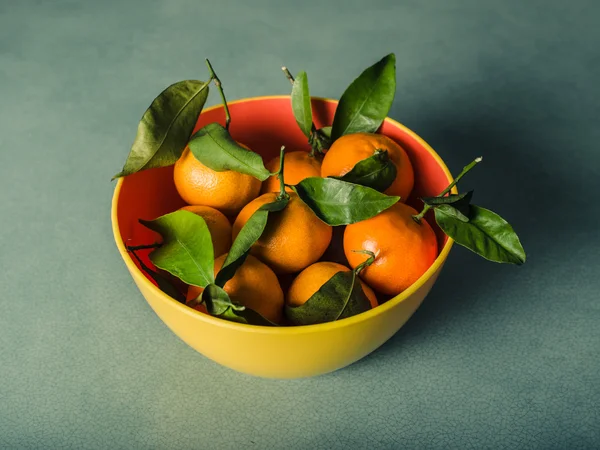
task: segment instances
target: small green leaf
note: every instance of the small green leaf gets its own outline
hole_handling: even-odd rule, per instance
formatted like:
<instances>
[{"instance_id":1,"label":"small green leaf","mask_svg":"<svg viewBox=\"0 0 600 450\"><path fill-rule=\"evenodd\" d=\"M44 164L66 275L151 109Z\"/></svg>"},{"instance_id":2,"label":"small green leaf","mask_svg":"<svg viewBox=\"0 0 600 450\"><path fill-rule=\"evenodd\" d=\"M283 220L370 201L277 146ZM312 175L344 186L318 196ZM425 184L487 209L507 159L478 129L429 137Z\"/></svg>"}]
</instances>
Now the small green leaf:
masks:
<instances>
[{"instance_id":1,"label":"small green leaf","mask_svg":"<svg viewBox=\"0 0 600 450\"><path fill-rule=\"evenodd\" d=\"M385 191L395 180L397 173L397 168L390 159L387 151L383 150L376 150L376 152L370 157L358 162L350 171L341 177L331 177L344 181L369 187L381 192Z\"/></svg>"},{"instance_id":2,"label":"small green leaf","mask_svg":"<svg viewBox=\"0 0 600 450\"><path fill-rule=\"evenodd\" d=\"M280 211L289 203L289 197L278 198L273 202L262 205L248 220L238 234L234 242L221 269L217 275L215 283L219 286L224 286L227 281L233 277L236 271L244 262L252 246L261 236L266 226L269 213Z\"/></svg>"},{"instance_id":3,"label":"small green leaf","mask_svg":"<svg viewBox=\"0 0 600 450\"><path fill-rule=\"evenodd\" d=\"M376 131L386 117L394 100L396 85L395 55L391 53L372 66L363 71L361 75L351 83L342 96L337 107L334 117L331 136L334 141L343 135L361 132L371 133Z\"/></svg>"},{"instance_id":4,"label":"small green leaf","mask_svg":"<svg viewBox=\"0 0 600 450\"><path fill-rule=\"evenodd\" d=\"M140 219L140 223L148 228L161 234L163 238L163 245L150 254L150 258L154 265L176 276L187 284L203 287L214 282L214 260L213 247L210 232L203 218L189 211L181 210L160 217L152 221L148 221Z\"/></svg>"},{"instance_id":5,"label":"small green leaf","mask_svg":"<svg viewBox=\"0 0 600 450\"><path fill-rule=\"evenodd\" d=\"M517 235L509 224L497 214L484 208L475 205L471 205L467 223L462 221L438 208L435 209L435 218L442 231L458 243L488 260L501 263L522 264L526 261L526 255Z\"/></svg>"},{"instance_id":6,"label":"small green leaf","mask_svg":"<svg viewBox=\"0 0 600 450\"><path fill-rule=\"evenodd\" d=\"M471 199L473 194L473 190L460 194L451 194L446 196L438 197L426 197L421 200L426 204L435 207L439 205L450 205L455 208L459 210L463 215L468 216L469 212L469 207Z\"/></svg>"},{"instance_id":7,"label":"small green leaf","mask_svg":"<svg viewBox=\"0 0 600 450\"><path fill-rule=\"evenodd\" d=\"M286 305L285 310L286 317L294 325L308 325L329 322L352 316L371 309L370 303L363 291L360 283L353 270L337 273L329 280L301 306L293 307Z\"/></svg>"},{"instance_id":8,"label":"small green leaf","mask_svg":"<svg viewBox=\"0 0 600 450\"><path fill-rule=\"evenodd\" d=\"M271 174L265 167L262 159L260 155L241 146L235 141L224 127L217 123L210 123L195 133L189 143L189 148L198 161L210 168L216 171L232 170L252 176L262 181L266 180Z\"/></svg>"},{"instance_id":9,"label":"small green leaf","mask_svg":"<svg viewBox=\"0 0 600 450\"><path fill-rule=\"evenodd\" d=\"M331 178L310 177L303 180L293 188L299 196L314 212L322 221L332 226L345 225L350 224L371 218L399 201L400 197L385 195L371 188Z\"/></svg>"},{"instance_id":10,"label":"small green leaf","mask_svg":"<svg viewBox=\"0 0 600 450\"><path fill-rule=\"evenodd\" d=\"M174 84L168 87L156 98L145 112L138 126L137 134L125 164L121 172L112 178L119 178L143 170L168 166L174 164L180 156L188 141L207 98L209 88L206 82L194 80L186 80Z\"/></svg>"},{"instance_id":11,"label":"small green leaf","mask_svg":"<svg viewBox=\"0 0 600 450\"><path fill-rule=\"evenodd\" d=\"M201 303L204 303L207 309L208 313L214 316L220 316L226 312L229 308L244 309L238 305L234 305L231 301L229 296L225 290L214 284L208 284L204 289L201 295Z\"/></svg>"},{"instance_id":12,"label":"small green leaf","mask_svg":"<svg viewBox=\"0 0 600 450\"><path fill-rule=\"evenodd\" d=\"M321 133L327 138L331 139L332 127L330 126L325 126L327 127L323 127L318 130Z\"/></svg>"},{"instance_id":13,"label":"small green leaf","mask_svg":"<svg viewBox=\"0 0 600 450\"><path fill-rule=\"evenodd\" d=\"M209 284L204 290L201 295L202 301L206 306L207 310L211 315L219 317L226 320L247 324L269 326L277 326L255 311L232 302L227 292L220 287L214 284Z\"/></svg>"},{"instance_id":14,"label":"small green leaf","mask_svg":"<svg viewBox=\"0 0 600 450\"><path fill-rule=\"evenodd\" d=\"M291 96L291 100L294 116L298 125L306 137L310 137L312 125L312 113L308 82L306 72L302 71L297 76L293 84Z\"/></svg>"}]
</instances>

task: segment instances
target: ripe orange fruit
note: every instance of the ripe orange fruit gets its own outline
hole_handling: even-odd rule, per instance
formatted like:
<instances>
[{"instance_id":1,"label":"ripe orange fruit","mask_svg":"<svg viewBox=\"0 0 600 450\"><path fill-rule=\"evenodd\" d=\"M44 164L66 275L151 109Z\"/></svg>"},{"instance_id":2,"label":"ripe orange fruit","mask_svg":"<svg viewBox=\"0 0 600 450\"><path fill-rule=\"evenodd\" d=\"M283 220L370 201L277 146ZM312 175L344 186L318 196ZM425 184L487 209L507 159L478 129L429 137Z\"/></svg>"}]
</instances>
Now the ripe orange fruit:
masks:
<instances>
[{"instance_id":1,"label":"ripe orange fruit","mask_svg":"<svg viewBox=\"0 0 600 450\"><path fill-rule=\"evenodd\" d=\"M284 167L284 181L290 185L295 185L304 179L310 177L321 177L321 163L316 157L310 156L309 152L301 151L294 151L285 154ZM277 176L272 176L263 183L261 192L280 192L280 184ZM280 165L280 157L278 156L271 160L266 164L266 168L272 173L278 172ZM291 192L291 188L286 188L286 191Z\"/></svg>"},{"instance_id":2,"label":"ripe orange fruit","mask_svg":"<svg viewBox=\"0 0 600 450\"><path fill-rule=\"evenodd\" d=\"M334 176L342 176L349 172L358 162L372 156L376 150L386 150L391 161L396 167L397 171L396 180L383 192L388 195L400 196L403 203L409 196L414 186L414 173L412 165L406 152L401 146L386 136L380 134L362 133L355 133L342 136L334 142L322 161L321 177Z\"/></svg>"},{"instance_id":3,"label":"ripe orange fruit","mask_svg":"<svg viewBox=\"0 0 600 450\"><path fill-rule=\"evenodd\" d=\"M282 211L270 213L267 225L261 237L251 248L251 253L269 266L278 274L298 272L318 260L323 254L331 241L332 233L332 228L320 220L313 212L296 194L292 192L288 204ZM278 193L266 193L246 205L239 214L233 225L233 239L235 239L241 229L252 215L259 207L276 199Z\"/></svg>"},{"instance_id":4,"label":"ripe orange fruit","mask_svg":"<svg viewBox=\"0 0 600 450\"><path fill-rule=\"evenodd\" d=\"M372 265L365 268L360 272L359 276L375 289L383 294L397 295L415 282L432 264L437 256L437 242L435 233L425 219L421 219L420 223L415 222L411 216L418 212L404 203L398 203L370 219L346 226L344 235L344 251L351 267L356 267L369 257L365 254L352 252L352 250L369 250L375 254L376 258Z\"/></svg>"},{"instance_id":5,"label":"ripe orange fruit","mask_svg":"<svg viewBox=\"0 0 600 450\"><path fill-rule=\"evenodd\" d=\"M247 307L257 312L270 321L276 323L280 323L283 315L284 295L276 275L269 267L251 255L248 255L245 261L237 270L235 274L223 287L233 302ZM195 298L202 293L203 288L195 286L190 286L186 297L188 301ZM227 255L223 254L215 260L215 276L222 267Z\"/></svg>"},{"instance_id":6,"label":"ripe orange fruit","mask_svg":"<svg viewBox=\"0 0 600 450\"><path fill-rule=\"evenodd\" d=\"M181 156L174 166L174 182L177 190L182 199L191 205L202 205L216 208L226 215L235 215L246 204L256 197L260 193L261 182L254 177L231 170L217 172L207 167L195 158L190 149L187 146ZM244 144L239 144L246 148Z\"/></svg>"},{"instance_id":7,"label":"ripe orange fruit","mask_svg":"<svg viewBox=\"0 0 600 450\"><path fill-rule=\"evenodd\" d=\"M181 210L186 210L195 213L204 219L206 223L211 235L215 258L229 251L232 243L231 236L232 227L228 219L219 211L209 206L195 205L181 207Z\"/></svg>"},{"instance_id":8,"label":"ripe orange fruit","mask_svg":"<svg viewBox=\"0 0 600 450\"><path fill-rule=\"evenodd\" d=\"M302 271L295 279L287 292L286 299L287 304L294 307L302 305L330 279L339 272L347 272L351 270L343 265L334 262L322 261L311 265ZM359 279L363 291L371 304L372 309L379 305L376 296L372 289L365 283Z\"/></svg>"}]
</instances>

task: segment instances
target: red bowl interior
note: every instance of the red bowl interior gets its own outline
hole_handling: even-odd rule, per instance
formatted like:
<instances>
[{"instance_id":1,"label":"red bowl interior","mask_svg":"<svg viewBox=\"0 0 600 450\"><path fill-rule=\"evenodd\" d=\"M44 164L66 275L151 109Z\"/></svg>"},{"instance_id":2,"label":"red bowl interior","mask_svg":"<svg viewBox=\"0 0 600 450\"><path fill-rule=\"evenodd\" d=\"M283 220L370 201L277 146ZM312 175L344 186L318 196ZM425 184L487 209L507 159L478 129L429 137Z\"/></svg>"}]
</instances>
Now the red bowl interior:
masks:
<instances>
[{"instance_id":1,"label":"red bowl interior","mask_svg":"<svg viewBox=\"0 0 600 450\"><path fill-rule=\"evenodd\" d=\"M299 150L310 150L307 140L298 127L293 116L289 96L277 96L236 101L229 104L231 119L230 131L234 139L247 145L262 156L265 162L279 154L280 147L284 144L288 151ZM143 171L124 178L119 195L117 210L118 224L123 242L129 245L138 245L152 243L158 239L158 235L141 225L137 219L150 220L184 206L185 202L180 198L174 186L171 167ZM436 157L422 142L418 136L388 118L384 123L379 132L388 136L400 144L407 151L415 171L415 186L407 203L419 210L423 207L419 197L437 195L448 185L449 181L445 170ZM315 126L319 127L331 125L337 102L323 99L313 99L312 103ZM214 107L203 112L200 116L194 131L212 122L224 123L223 107ZM440 251L447 238L436 225L432 216L427 215L428 221L437 233ZM145 251L141 256L145 263L150 264Z\"/></svg>"}]
</instances>

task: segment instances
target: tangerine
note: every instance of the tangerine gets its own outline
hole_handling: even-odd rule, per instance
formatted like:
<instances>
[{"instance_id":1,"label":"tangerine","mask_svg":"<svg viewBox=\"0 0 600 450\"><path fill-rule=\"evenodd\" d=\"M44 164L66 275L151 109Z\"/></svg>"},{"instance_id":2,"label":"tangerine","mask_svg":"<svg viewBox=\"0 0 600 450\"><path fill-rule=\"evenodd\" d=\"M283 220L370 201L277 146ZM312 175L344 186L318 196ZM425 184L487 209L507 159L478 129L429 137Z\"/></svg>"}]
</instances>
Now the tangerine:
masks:
<instances>
[{"instance_id":1,"label":"tangerine","mask_svg":"<svg viewBox=\"0 0 600 450\"><path fill-rule=\"evenodd\" d=\"M321 162L315 157L304 151L293 151L285 154L284 167L283 173L285 182L290 185L295 185L299 183L304 179L310 177L321 177ZM261 192L280 192L280 184L277 176L272 176L263 183ZM265 167L272 173L278 172L280 165L280 157L278 156L268 162ZM286 187L286 191L291 192L290 188Z\"/></svg>"},{"instance_id":2,"label":"tangerine","mask_svg":"<svg viewBox=\"0 0 600 450\"><path fill-rule=\"evenodd\" d=\"M281 322L283 315L284 295L276 275L269 267L251 255L248 255L233 277L224 284L223 288L233 302L242 305L255 311L272 322L277 324ZM189 301L198 297L204 289L197 286L190 286L186 298ZM215 259L215 276L220 270L227 256L226 253ZM199 306L198 310L205 311L204 305Z\"/></svg>"},{"instance_id":3,"label":"tangerine","mask_svg":"<svg viewBox=\"0 0 600 450\"><path fill-rule=\"evenodd\" d=\"M436 259L438 250L436 236L432 228L423 217L418 224L412 217L418 213L414 208L402 203L397 203L376 216L369 219L346 226L344 234L344 251L350 265L354 268L367 259L366 255L352 251L355 250L367 250L373 252L376 256L375 261L360 272L359 276L375 289L383 294L396 295L410 286L426 272Z\"/></svg>"},{"instance_id":4,"label":"tangerine","mask_svg":"<svg viewBox=\"0 0 600 450\"><path fill-rule=\"evenodd\" d=\"M350 272L349 268L341 264L327 261L322 261L311 265L303 270L293 281L286 295L286 303L293 307L301 306L328 281L336 274L340 272ZM364 282L364 281L359 280L362 288L371 305L371 308L375 308L378 304L377 297L371 288Z\"/></svg>"},{"instance_id":5,"label":"tangerine","mask_svg":"<svg viewBox=\"0 0 600 450\"><path fill-rule=\"evenodd\" d=\"M249 175L232 170L215 171L206 166L196 159L190 149L187 146L174 166L174 181L176 189L183 200L191 205L200 205L209 206L217 209L226 215L231 216L236 214L249 202L258 196L261 185L261 181ZM247 149L246 145L238 144Z\"/></svg>"},{"instance_id":6,"label":"tangerine","mask_svg":"<svg viewBox=\"0 0 600 450\"><path fill-rule=\"evenodd\" d=\"M292 192L287 205L282 211L270 213L266 227L262 235L251 248L251 254L270 266L278 274L298 272L318 260L323 254L331 241L332 233L332 228L320 220L308 206L300 199L296 193ZM242 228L255 211L264 204L274 202L279 194L275 193L266 193L247 204L240 212L233 225L233 239L235 239Z\"/></svg>"},{"instance_id":7,"label":"tangerine","mask_svg":"<svg viewBox=\"0 0 600 450\"><path fill-rule=\"evenodd\" d=\"M398 144L388 137L380 134L366 133L355 133L342 136L334 142L322 161L321 172L321 177L335 176L340 177L351 171L357 163L372 156L378 150L383 150L387 152L390 159L397 169L396 177L390 186L383 192L388 195L399 196L403 202L407 200L413 188L414 182L414 173L412 165L406 151Z\"/></svg>"}]
</instances>

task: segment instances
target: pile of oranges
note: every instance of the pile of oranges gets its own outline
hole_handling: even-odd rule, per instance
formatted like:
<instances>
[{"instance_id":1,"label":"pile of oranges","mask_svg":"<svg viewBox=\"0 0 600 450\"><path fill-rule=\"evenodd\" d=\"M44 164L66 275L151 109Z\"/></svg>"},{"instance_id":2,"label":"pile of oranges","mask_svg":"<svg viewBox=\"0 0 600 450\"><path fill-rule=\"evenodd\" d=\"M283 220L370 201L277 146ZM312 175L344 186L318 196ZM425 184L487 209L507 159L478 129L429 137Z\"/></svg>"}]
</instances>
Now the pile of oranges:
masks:
<instances>
[{"instance_id":1,"label":"pile of oranges","mask_svg":"<svg viewBox=\"0 0 600 450\"><path fill-rule=\"evenodd\" d=\"M362 289L371 306L376 308L379 298L397 295L416 281L433 264L438 252L436 235L425 219L417 221L412 217L419 213L403 202L410 196L414 182L413 168L406 152L400 145L384 135L371 133L355 133L342 136L322 155L299 151L286 152L283 176L287 185L294 185L309 177L342 177L359 162L382 150L387 152L396 169L396 178L383 193L402 198L399 202L372 218L348 225L343 230L343 243L332 242L332 227L320 220L292 189L287 188L290 203L282 210L270 215L264 232L251 248L250 254L223 287L233 302L254 310L270 321L280 325L285 323L284 306L296 307L302 305L337 273L357 268L369 257L366 253L374 255L373 263L358 272ZM231 170L214 171L197 160L187 147L174 166L174 183L179 194L189 206L183 208L204 218L211 234L215 256L215 275L221 268L233 241L254 212L263 205L274 201L280 192L280 182L274 175L263 182L251 176ZM325 259L326 249L342 244L347 265ZM189 303L198 298L203 288L190 285L186 296ZM278 156L264 165L273 174L281 164ZM201 304L197 309L205 310Z\"/></svg>"}]
</instances>

